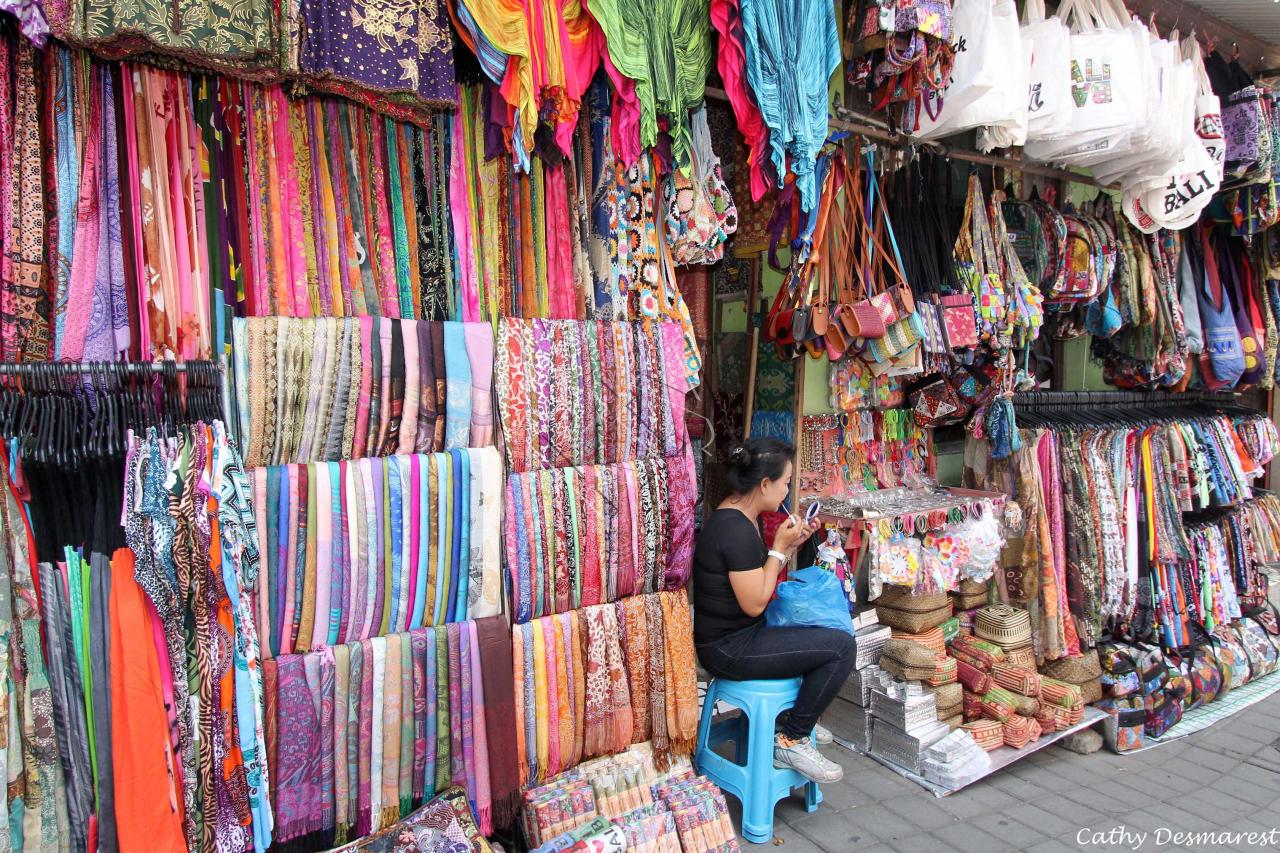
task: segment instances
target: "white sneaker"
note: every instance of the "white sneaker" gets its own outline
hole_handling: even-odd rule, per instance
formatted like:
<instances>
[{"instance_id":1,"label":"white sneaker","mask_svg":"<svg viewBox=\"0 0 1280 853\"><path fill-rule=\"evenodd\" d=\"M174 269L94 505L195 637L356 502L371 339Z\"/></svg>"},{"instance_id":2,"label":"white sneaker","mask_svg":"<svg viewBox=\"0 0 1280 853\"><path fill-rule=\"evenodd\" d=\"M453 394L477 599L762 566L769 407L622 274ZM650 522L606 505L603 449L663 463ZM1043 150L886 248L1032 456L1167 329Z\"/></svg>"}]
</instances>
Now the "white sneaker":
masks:
<instances>
[{"instance_id":1,"label":"white sneaker","mask_svg":"<svg viewBox=\"0 0 1280 853\"><path fill-rule=\"evenodd\" d=\"M831 732L819 723L815 725L813 732L814 739L818 745L830 745L833 741L833 736Z\"/></svg>"},{"instance_id":2,"label":"white sneaker","mask_svg":"<svg viewBox=\"0 0 1280 853\"><path fill-rule=\"evenodd\" d=\"M793 769L809 780L820 783L830 783L838 781L843 778L843 770L841 766L832 762L821 755L808 737L792 745L785 746L775 739L774 754L775 764Z\"/></svg>"}]
</instances>

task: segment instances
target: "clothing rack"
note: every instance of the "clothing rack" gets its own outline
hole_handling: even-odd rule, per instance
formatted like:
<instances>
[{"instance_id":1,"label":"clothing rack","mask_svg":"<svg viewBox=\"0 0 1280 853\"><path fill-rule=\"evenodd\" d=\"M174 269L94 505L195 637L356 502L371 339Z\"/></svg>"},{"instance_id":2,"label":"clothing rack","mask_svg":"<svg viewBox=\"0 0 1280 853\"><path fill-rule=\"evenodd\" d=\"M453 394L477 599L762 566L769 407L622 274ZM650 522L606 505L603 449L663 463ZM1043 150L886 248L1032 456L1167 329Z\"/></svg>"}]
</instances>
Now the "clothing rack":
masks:
<instances>
[{"instance_id":1,"label":"clothing rack","mask_svg":"<svg viewBox=\"0 0 1280 853\"><path fill-rule=\"evenodd\" d=\"M135 376L173 371L180 373L196 373L205 368L216 371L222 369L219 364L207 360L175 361L167 360L150 362L102 361L74 362L0 362L0 376L15 376L21 378L50 378L73 374L108 373L120 376Z\"/></svg>"},{"instance_id":2,"label":"clothing rack","mask_svg":"<svg viewBox=\"0 0 1280 853\"><path fill-rule=\"evenodd\" d=\"M1183 393L1130 391L1030 391L1016 393L1012 399L1016 410L1032 410L1047 407L1107 407L1111 408L1165 406L1171 405L1186 406L1201 404L1238 407L1240 402L1233 392L1196 391Z\"/></svg>"}]
</instances>

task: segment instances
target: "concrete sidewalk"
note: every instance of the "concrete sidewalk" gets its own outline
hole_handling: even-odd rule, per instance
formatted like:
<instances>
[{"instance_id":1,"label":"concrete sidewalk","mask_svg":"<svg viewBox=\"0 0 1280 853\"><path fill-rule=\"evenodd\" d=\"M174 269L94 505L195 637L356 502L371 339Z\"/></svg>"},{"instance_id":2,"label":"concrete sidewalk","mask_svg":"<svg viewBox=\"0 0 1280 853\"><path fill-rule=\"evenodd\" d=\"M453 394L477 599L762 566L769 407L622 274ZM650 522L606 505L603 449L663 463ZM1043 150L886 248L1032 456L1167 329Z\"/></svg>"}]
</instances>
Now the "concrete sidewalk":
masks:
<instances>
[{"instance_id":1,"label":"concrete sidewalk","mask_svg":"<svg viewBox=\"0 0 1280 853\"><path fill-rule=\"evenodd\" d=\"M1280 850L1280 694L1276 694L1205 730L1158 748L1123 757L1105 750L1083 757L1053 745L955 794L941 799L875 762L837 746L824 747L824 752L846 768L844 781L823 787L824 802L814 814L806 813L799 795L778 803L773 846L742 843L744 851L778 849L779 853L917 851L1088 851ZM1269 832L1276 834L1252 846L1245 840L1214 845L1169 837L1173 832ZM737 801L728 797L735 824L740 826Z\"/></svg>"}]
</instances>

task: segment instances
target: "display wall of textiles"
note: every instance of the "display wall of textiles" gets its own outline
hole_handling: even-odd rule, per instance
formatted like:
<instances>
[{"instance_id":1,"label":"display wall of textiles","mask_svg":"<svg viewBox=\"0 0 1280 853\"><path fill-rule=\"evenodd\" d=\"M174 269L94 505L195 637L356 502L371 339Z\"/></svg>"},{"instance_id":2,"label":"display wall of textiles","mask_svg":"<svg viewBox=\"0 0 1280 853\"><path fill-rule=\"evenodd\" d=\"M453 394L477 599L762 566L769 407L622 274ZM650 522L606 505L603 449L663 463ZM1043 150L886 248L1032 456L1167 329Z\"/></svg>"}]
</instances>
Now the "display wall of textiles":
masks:
<instances>
[{"instance_id":1,"label":"display wall of textiles","mask_svg":"<svg viewBox=\"0 0 1280 853\"><path fill-rule=\"evenodd\" d=\"M237 407L237 421L247 465L283 464L435 452L494 444L492 389L494 342L490 324L407 320L365 317L343 319L270 317L232 320L233 372L229 380Z\"/></svg>"},{"instance_id":2,"label":"display wall of textiles","mask_svg":"<svg viewBox=\"0 0 1280 853\"><path fill-rule=\"evenodd\" d=\"M1020 532L1013 530L998 579L1002 599L1029 608L1035 630L1037 656L1046 659L1077 655L1107 634L1166 641L1186 613L1199 612L1184 588L1206 589L1201 609L1219 614L1233 612L1239 591L1257 586L1243 562L1230 562L1228 551L1214 547L1219 537L1203 530L1188 541L1190 513L1240 504L1253 498L1252 480L1280 448L1273 422L1257 413L1180 408L1143 408L1140 422L1119 407L1086 413L1032 409L1020 410L1021 447L1007 460L990 460L982 441L972 438L966 449L967 480L1008 494L1021 510ZM1194 577L1183 575L1194 564ZM1203 583L1217 578L1230 583Z\"/></svg>"},{"instance_id":3,"label":"display wall of textiles","mask_svg":"<svg viewBox=\"0 0 1280 853\"><path fill-rule=\"evenodd\" d=\"M256 588L256 616L265 656L288 654L428 626L494 615L503 610L500 544L503 482L500 457L494 447L442 453L251 469L253 504L262 567Z\"/></svg>"},{"instance_id":4,"label":"display wall of textiles","mask_svg":"<svg viewBox=\"0 0 1280 853\"><path fill-rule=\"evenodd\" d=\"M525 160L520 174L504 144L488 145L492 91L476 86L449 89L462 103L459 112L414 116L421 124L408 124L341 99L288 96L282 87L208 75L179 73L136 63L110 65L58 44L45 54L11 33L4 38L5 65L23 96L7 108L22 153L1 179L12 189L6 222L23 222L22 277L10 283L0 356L12 358L207 357L226 342L228 316L358 316L477 321L508 315L669 319L684 327L691 385L700 360L687 309L677 287L671 252L695 239L698 210L659 211L664 192L675 194L672 171L637 153L629 169L615 159L609 146L609 96L604 82L593 99L601 119L566 135L568 165ZM703 184L690 188L698 203L709 203L715 170L709 144L700 146ZM41 242L56 248L56 262L46 263L40 256ZM715 210L731 204L721 186ZM590 189L611 183L594 204Z\"/></svg>"},{"instance_id":5,"label":"display wall of textiles","mask_svg":"<svg viewBox=\"0 0 1280 853\"><path fill-rule=\"evenodd\" d=\"M516 625L511 639L515 674L516 734L520 784L540 783L588 758L624 750L631 744L650 740L659 765L671 755L688 755L692 750L699 715L690 605L683 590L627 598L614 604L597 605Z\"/></svg>"},{"instance_id":6,"label":"display wall of textiles","mask_svg":"<svg viewBox=\"0 0 1280 853\"><path fill-rule=\"evenodd\" d=\"M510 727L510 641L505 621L496 617L414 630L277 657L263 662L267 715L266 742L271 764L276 822L275 841L326 845L377 832L406 816L420 804L453 785L464 789L482 834L493 833L495 808L505 812L503 826L519 804L514 760L505 733Z\"/></svg>"}]
</instances>

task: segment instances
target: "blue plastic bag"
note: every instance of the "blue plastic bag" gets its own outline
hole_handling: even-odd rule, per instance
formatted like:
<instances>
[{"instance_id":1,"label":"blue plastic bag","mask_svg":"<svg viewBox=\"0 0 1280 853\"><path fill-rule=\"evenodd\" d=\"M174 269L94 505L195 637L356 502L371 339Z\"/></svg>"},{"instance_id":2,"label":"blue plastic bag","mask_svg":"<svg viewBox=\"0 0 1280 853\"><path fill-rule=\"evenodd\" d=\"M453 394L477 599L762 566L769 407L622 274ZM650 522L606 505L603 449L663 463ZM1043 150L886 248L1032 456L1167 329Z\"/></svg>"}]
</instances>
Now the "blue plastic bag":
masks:
<instances>
[{"instance_id":1,"label":"blue plastic bag","mask_svg":"<svg viewBox=\"0 0 1280 853\"><path fill-rule=\"evenodd\" d=\"M822 627L843 630L855 635L842 585L834 573L816 565L794 572L788 580L778 584L775 599L768 605L765 612L766 624L772 627Z\"/></svg>"}]
</instances>

